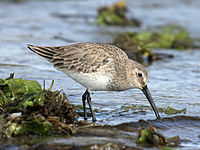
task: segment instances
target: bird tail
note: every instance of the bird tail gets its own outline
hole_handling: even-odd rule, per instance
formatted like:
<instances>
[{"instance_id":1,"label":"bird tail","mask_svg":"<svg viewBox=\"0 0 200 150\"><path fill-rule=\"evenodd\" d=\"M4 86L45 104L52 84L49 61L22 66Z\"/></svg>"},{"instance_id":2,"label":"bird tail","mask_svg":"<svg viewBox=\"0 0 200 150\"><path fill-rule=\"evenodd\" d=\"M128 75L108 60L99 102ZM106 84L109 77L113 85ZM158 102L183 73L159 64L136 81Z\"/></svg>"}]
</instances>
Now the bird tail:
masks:
<instances>
[{"instance_id":1,"label":"bird tail","mask_svg":"<svg viewBox=\"0 0 200 150\"><path fill-rule=\"evenodd\" d=\"M55 53L55 51L50 47L46 47L36 46L30 45L28 44L27 46L30 50L34 52L40 56L48 60L49 61L51 61L53 57L53 56Z\"/></svg>"}]
</instances>

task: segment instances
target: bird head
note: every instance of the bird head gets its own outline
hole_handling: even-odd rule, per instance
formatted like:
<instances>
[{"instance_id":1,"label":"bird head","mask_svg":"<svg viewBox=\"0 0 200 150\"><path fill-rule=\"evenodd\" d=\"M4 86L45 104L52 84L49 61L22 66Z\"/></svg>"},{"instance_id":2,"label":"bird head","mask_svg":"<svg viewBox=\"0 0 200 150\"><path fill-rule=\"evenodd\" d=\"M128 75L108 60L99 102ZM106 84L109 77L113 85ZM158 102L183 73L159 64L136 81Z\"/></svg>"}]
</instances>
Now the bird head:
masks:
<instances>
[{"instance_id":1,"label":"bird head","mask_svg":"<svg viewBox=\"0 0 200 150\"><path fill-rule=\"evenodd\" d=\"M131 81L132 87L134 87L140 89L144 94L148 100L151 106L152 107L157 118L160 118L160 116L158 112L157 108L149 91L147 86L148 78L148 73L145 67L142 65L134 61L131 61L131 71L130 69L131 73L130 72L131 76Z\"/></svg>"}]
</instances>

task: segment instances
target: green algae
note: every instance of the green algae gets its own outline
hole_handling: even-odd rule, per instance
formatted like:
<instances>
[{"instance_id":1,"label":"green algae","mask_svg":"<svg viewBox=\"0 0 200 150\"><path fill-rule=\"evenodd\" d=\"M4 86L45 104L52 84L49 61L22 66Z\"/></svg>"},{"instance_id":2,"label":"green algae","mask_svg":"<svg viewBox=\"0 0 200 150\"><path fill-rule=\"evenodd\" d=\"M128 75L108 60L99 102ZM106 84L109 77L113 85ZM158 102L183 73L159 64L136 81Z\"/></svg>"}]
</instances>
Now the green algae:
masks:
<instances>
[{"instance_id":1,"label":"green algae","mask_svg":"<svg viewBox=\"0 0 200 150\"><path fill-rule=\"evenodd\" d=\"M127 112L131 110L134 111L139 110L140 111L144 111L149 109L150 111L151 107L150 106L142 105L137 105L131 104L133 105L125 105L120 107L122 108L120 108L123 112Z\"/></svg>"},{"instance_id":2,"label":"green algae","mask_svg":"<svg viewBox=\"0 0 200 150\"><path fill-rule=\"evenodd\" d=\"M149 32L128 32L117 35L114 39L112 43L112 44L117 46L124 50L130 58L140 62L142 63L146 59L151 62L151 61L164 58L156 54L152 54L152 49L175 49L179 50L190 49L194 49L199 47L197 43L200 43L199 39L192 38L187 31L183 28L178 26L170 25L168 26L158 27L159 31ZM167 59L168 57L170 58L174 56L167 56L166 54Z\"/></svg>"},{"instance_id":3,"label":"green algae","mask_svg":"<svg viewBox=\"0 0 200 150\"><path fill-rule=\"evenodd\" d=\"M139 130L138 137L136 143L141 145L144 146L152 146L163 145L167 143L165 137L157 132L156 128L151 125L148 126L148 127L142 130L142 129Z\"/></svg>"},{"instance_id":4,"label":"green algae","mask_svg":"<svg viewBox=\"0 0 200 150\"><path fill-rule=\"evenodd\" d=\"M176 148L166 147L162 147L161 150L179 150Z\"/></svg>"},{"instance_id":5,"label":"green algae","mask_svg":"<svg viewBox=\"0 0 200 150\"><path fill-rule=\"evenodd\" d=\"M79 116L84 117L83 105L74 105L76 114ZM90 112L89 107L86 107L87 112L86 110L86 112L88 117L92 117ZM93 113L100 113L100 110L96 108L92 110L95 112Z\"/></svg>"},{"instance_id":6,"label":"green algae","mask_svg":"<svg viewBox=\"0 0 200 150\"><path fill-rule=\"evenodd\" d=\"M121 107L110 111L111 110L101 110L96 108L95 110L94 108L94 112L97 113L105 115L109 115L111 113L117 114L130 113L136 113L141 112L152 111L152 109L150 105L140 105L130 104L126 104L122 106ZM164 113L168 115L179 114L184 113L185 115L187 111L186 108L180 109L180 110L167 106L169 107L163 108L162 107L158 108L158 110L159 112ZM74 108L75 106L75 111L78 116L84 117L84 115L83 106L81 105L75 105ZM89 112L89 107L86 107L87 111L87 116L91 117L91 113Z\"/></svg>"},{"instance_id":7,"label":"green algae","mask_svg":"<svg viewBox=\"0 0 200 150\"><path fill-rule=\"evenodd\" d=\"M153 125L149 124L148 125L145 129L139 128L138 136L136 142L138 144L143 147L159 147L164 150L166 149L166 150L170 149L168 150L175 150L175 149L170 147L174 146L178 146L180 142L180 140L179 136L176 136L167 138L163 135L159 133L158 132L157 130Z\"/></svg>"},{"instance_id":8,"label":"green algae","mask_svg":"<svg viewBox=\"0 0 200 150\"><path fill-rule=\"evenodd\" d=\"M81 105L75 105L75 111L78 116L84 117L84 115L83 106ZM87 116L91 117L91 113L90 115L89 111L85 111L87 112ZM87 110L90 108L86 107Z\"/></svg>"},{"instance_id":9,"label":"green algae","mask_svg":"<svg viewBox=\"0 0 200 150\"><path fill-rule=\"evenodd\" d=\"M109 7L103 7L98 9L98 15L96 19L96 23L101 25L114 26L118 25L119 26L128 26L126 25L135 26L140 26L140 22L137 19L133 18L130 19L126 17L126 12L127 10L126 3L123 1L119 2L118 2Z\"/></svg>"},{"instance_id":10,"label":"green algae","mask_svg":"<svg viewBox=\"0 0 200 150\"><path fill-rule=\"evenodd\" d=\"M114 13L110 10L104 10L106 11L102 11L99 15L96 21L97 24L110 25L117 25L115 24L119 25L122 25L123 23L123 19L118 15Z\"/></svg>"},{"instance_id":11,"label":"green algae","mask_svg":"<svg viewBox=\"0 0 200 150\"><path fill-rule=\"evenodd\" d=\"M185 109L187 108L184 108L180 110L178 110L168 106L167 108L158 108L158 111L161 112L162 112L169 115L181 113L184 113L185 114L187 110Z\"/></svg>"},{"instance_id":12,"label":"green algae","mask_svg":"<svg viewBox=\"0 0 200 150\"><path fill-rule=\"evenodd\" d=\"M132 37L133 40L137 40L140 41L140 44L146 44L147 47L151 49L156 49L160 48L169 49L180 49L178 50L193 48L195 47L194 43L194 39L189 36L189 34L184 28L176 26L171 25L169 26L164 26L161 31L161 33L157 32L144 32L138 33Z\"/></svg>"},{"instance_id":13,"label":"green algae","mask_svg":"<svg viewBox=\"0 0 200 150\"><path fill-rule=\"evenodd\" d=\"M15 105L16 108L21 109L28 106L33 106L33 103L36 102L40 104L42 104L44 101L44 96L42 93L42 89L40 85L40 84L35 81L31 80L13 79L4 79L6 80L1 79L0 82L0 94L1 92L0 101L0 106L3 106L7 104L7 103L11 104L18 103L18 105Z\"/></svg>"},{"instance_id":14,"label":"green algae","mask_svg":"<svg viewBox=\"0 0 200 150\"><path fill-rule=\"evenodd\" d=\"M4 132L4 134L8 137L13 137L19 135L52 135L52 131L53 125L48 121L43 119L42 121L41 118L33 119L35 120L25 121L20 122L22 123L12 122L10 123Z\"/></svg>"},{"instance_id":15,"label":"green algae","mask_svg":"<svg viewBox=\"0 0 200 150\"><path fill-rule=\"evenodd\" d=\"M196 48L196 43L195 45L196 39L192 38L186 30L182 27L177 26L173 25L169 25L169 26L158 27L160 28L160 32L131 32L123 33L123 34L119 36L123 38L125 36L131 37L130 38L133 44L138 44L136 45L142 48L140 49L156 49L160 48L169 49L178 49L180 50L185 49Z\"/></svg>"},{"instance_id":16,"label":"green algae","mask_svg":"<svg viewBox=\"0 0 200 150\"><path fill-rule=\"evenodd\" d=\"M127 105L128 104L121 106L120 110L115 110L115 112L121 111L119 112L124 112L135 111L133 112L140 111L144 111L151 110L153 109L149 106L145 105L133 105L135 104ZM168 115L183 113L185 114L187 110L186 109L186 108L181 109L179 110L168 106L167 108L158 108L158 111L164 113Z\"/></svg>"},{"instance_id":17,"label":"green algae","mask_svg":"<svg viewBox=\"0 0 200 150\"><path fill-rule=\"evenodd\" d=\"M67 124L73 123L76 119L77 116L74 109L74 106L67 101L66 95L60 91L51 91L53 84L51 86L49 90L42 89L39 83L35 81L31 80L16 79L10 78L4 79L0 79L0 124L1 124L0 133L4 137L12 137L20 135L41 135L64 134L69 135L74 132L72 128Z\"/></svg>"}]
</instances>

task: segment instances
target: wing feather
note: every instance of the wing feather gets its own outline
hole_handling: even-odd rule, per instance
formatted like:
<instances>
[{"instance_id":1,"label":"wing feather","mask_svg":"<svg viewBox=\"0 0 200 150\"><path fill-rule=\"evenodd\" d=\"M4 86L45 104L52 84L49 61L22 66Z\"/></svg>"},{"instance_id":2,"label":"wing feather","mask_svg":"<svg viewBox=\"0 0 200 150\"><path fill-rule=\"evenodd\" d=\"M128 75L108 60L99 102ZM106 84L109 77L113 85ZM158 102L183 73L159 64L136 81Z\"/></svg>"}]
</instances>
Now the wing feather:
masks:
<instances>
[{"instance_id":1,"label":"wing feather","mask_svg":"<svg viewBox=\"0 0 200 150\"><path fill-rule=\"evenodd\" d=\"M127 55L120 49L114 46L105 44L89 43L75 43L77 44L72 44L67 46L53 47L44 47L28 45L28 48L39 55L40 56L45 58L52 63L53 63L54 67L61 71L64 69L75 72L81 72L86 73L95 72L99 69L104 66L111 61L114 61L114 57L118 55L122 55L123 57L127 57Z\"/></svg>"}]
</instances>

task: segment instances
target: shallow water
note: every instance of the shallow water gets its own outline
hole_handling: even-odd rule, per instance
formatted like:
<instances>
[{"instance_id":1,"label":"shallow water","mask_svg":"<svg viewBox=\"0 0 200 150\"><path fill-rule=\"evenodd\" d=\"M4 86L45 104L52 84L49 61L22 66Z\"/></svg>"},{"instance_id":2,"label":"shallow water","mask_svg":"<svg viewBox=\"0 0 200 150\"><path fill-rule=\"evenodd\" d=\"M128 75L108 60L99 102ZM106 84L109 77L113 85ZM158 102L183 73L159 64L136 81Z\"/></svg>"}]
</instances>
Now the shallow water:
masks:
<instances>
[{"instance_id":1,"label":"shallow water","mask_svg":"<svg viewBox=\"0 0 200 150\"><path fill-rule=\"evenodd\" d=\"M79 41L102 42L107 43L112 41L112 37L116 32L131 31L145 29L150 26L152 28L159 25L175 23L186 27L192 36L200 37L200 27L199 29L200 20L199 9L200 5L198 0L186 1L188 0L162 1L151 0L147 2L143 0L141 1L135 1L127 0L128 6L130 10L129 14L139 18L142 22L142 28L136 28L126 27L128 28L96 26L93 22L95 17L91 17L73 18L75 17L63 18L56 17L52 14L58 13L63 14L80 14L83 12L87 15L96 16L96 8L105 4L109 4L115 1L99 1L86 0L82 1L69 1L49 2L33 1L22 3L17 3L0 2L0 78L7 78L11 72L14 72L16 78L20 78L36 80L43 85L43 80L46 80L46 86L50 85L51 80L55 80L54 89L63 89L67 95L69 100L74 104L82 104L81 96L86 89L62 73L57 71L46 61L26 49L26 44L51 45L51 46L68 44L69 43L54 38L54 36L61 36L66 38L70 41ZM187 108L186 116L200 116L200 104L199 100L200 96L200 50L179 51L169 50L158 50L159 52L173 54L175 58L161 61L157 61L148 67L149 73L149 83L148 85L157 106L165 108L170 106L176 109L180 109ZM143 119L156 119L153 111L149 109L143 112L131 111L125 112L121 112L120 107L133 104L149 106L148 102L140 90L136 89L120 92L92 92L93 107L101 110L96 115L98 122L96 123L114 125L136 121ZM189 144L197 146L200 141L198 137L200 134L199 125L196 129L192 124L186 131L194 136ZM172 129L170 125L169 128L164 134L167 136L172 134L184 136L180 133L186 130L184 127ZM172 115L161 114L162 117L169 117Z\"/></svg>"}]
</instances>

